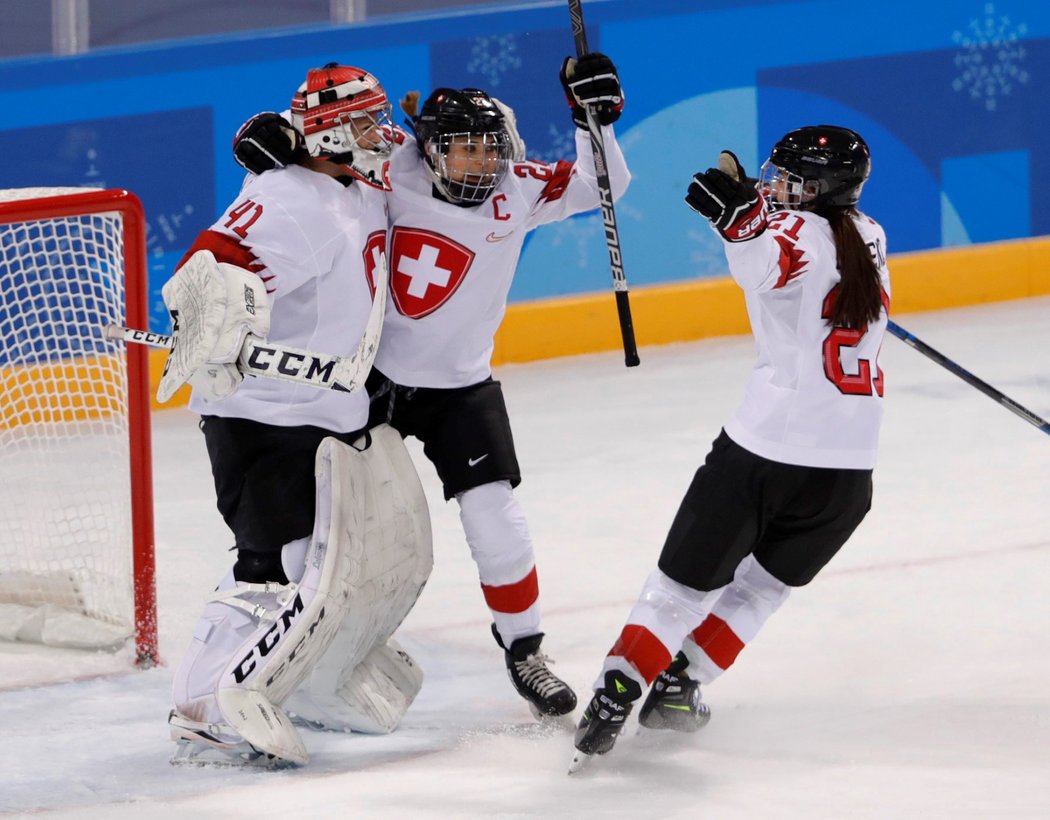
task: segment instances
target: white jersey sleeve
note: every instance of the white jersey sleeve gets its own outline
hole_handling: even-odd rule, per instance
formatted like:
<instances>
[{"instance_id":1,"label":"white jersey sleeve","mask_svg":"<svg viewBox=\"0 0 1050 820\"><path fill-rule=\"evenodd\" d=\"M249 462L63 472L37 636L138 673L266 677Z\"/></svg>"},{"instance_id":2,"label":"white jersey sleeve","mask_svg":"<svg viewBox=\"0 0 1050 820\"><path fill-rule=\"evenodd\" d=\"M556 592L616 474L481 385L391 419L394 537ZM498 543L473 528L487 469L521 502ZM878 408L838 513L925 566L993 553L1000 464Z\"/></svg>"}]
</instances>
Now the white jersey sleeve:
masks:
<instances>
[{"instance_id":1,"label":"white jersey sleeve","mask_svg":"<svg viewBox=\"0 0 1050 820\"><path fill-rule=\"evenodd\" d=\"M809 212L783 211L772 214L768 230L752 241L724 244L732 277L744 290L749 317L756 342L757 358L742 403L726 425L727 435L753 453L778 462L819 467L869 469L874 466L882 414L883 376L878 357L887 323L890 289L884 229L863 214L853 220L880 271L884 307L877 321L858 331L831 326L829 318L840 284L835 243L828 221Z\"/></svg>"},{"instance_id":2,"label":"white jersey sleeve","mask_svg":"<svg viewBox=\"0 0 1050 820\"><path fill-rule=\"evenodd\" d=\"M265 283L271 307L270 341L332 355L351 356L362 337L370 310L377 266L386 246L387 219L384 193L357 183L346 188L334 178L293 165L250 178L237 199L211 227L200 235L190 252L205 248L212 251L217 259L256 272ZM363 391L350 394L267 379L246 378L234 395L216 402L193 396L189 406L200 414L244 418L281 426L313 425L340 433L359 429L367 423L368 399Z\"/></svg>"},{"instance_id":3,"label":"white jersey sleeve","mask_svg":"<svg viewBox=\"0 0 1050 820\"><path fill-rule=\"evenodd\" d=\"M563 160L552 164L522 163L513 166L513 172L525 180L537 173L545 184L537 191L529 221L529 228L566 218L571 215L595 209L602 205L597 180L595 158L589 132L576 128L575 137L577 158L574 163ZM618 200L626 190L630 181L630 174L612 126L603 126L601 130L605 149L607 169L613 202Z\"/></svg>"}]
</instances>

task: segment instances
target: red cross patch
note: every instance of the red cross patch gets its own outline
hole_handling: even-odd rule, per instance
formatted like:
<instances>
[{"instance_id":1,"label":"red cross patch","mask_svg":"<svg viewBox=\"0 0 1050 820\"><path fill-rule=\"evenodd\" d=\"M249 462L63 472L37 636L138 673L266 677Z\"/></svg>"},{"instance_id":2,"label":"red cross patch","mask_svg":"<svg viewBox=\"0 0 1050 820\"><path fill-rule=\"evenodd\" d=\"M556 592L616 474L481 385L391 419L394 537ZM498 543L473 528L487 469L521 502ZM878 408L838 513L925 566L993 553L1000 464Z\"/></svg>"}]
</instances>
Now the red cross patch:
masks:
<instances>
[{"instance_id":1,"label":"red cross patch","mask_svg":"<svg viewBox=\"0 0 1050 820\"><path fill-rule=\"evenodd\" d=\"M471 265L475 255L472 251L442 235L429 231L415 228L395 227L391 234L391 261L390 274L391 292L396 308L401 314L414 319L423 318L441 307L459 287Z\"/></svg>"},{"instance_id":2,"label":"red cross patch","mask_svg":"<svg viewBox=\"0 0 1050 820\"><path fill-rule=\"evenodd\" d=\"M364 267L371 297L375 299L376 285L376 279L381 258L385 253L385 247L386 231L376 231L368 236L363 252Z\"/></svg>"}]
</instances>

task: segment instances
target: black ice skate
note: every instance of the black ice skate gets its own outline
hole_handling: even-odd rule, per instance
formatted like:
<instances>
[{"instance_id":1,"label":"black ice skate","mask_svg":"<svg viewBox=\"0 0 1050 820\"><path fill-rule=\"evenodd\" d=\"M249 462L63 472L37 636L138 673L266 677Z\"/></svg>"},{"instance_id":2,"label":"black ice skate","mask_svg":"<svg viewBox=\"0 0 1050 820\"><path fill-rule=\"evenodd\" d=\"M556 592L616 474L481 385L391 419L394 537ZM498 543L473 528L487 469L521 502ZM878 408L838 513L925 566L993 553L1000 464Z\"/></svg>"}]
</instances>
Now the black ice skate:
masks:
<instances>
[{"instance_id":1,"label":"black ice skate","mask_svg":"<svg viewBox=\"0 0 1050 820\"><path fill-rule=\"evenodd\" d=\"M660 673L654 682L639 712L639 725L651 729L667 729L684 732L694 732L706 725L710 718L710 708L700 700L699 683L687 675L685 670L689 662L683 653L679 652L667 669Z\"/></svg>"},{"instance_id":2,"label":"black ice skate","mask_svg":"<svg viewBox=\"0 0 1050 820\"><path fill-rule=\"evenodd\" d=\"M602 755L609 752L622 732L627 718L632 710L634 701L641 697L641 688L637 682L621 672L613 670L606 673L603 687L596 690L581 719L574 736L575 754L570 764L569 773L573 774L589 762L594 755Z\"/></svg>"},{"instance_id":3,"label":"black ice skate","mask_svg":"<svg viewBox=\"0 0 1050 820\"><path fill-rule=\"evenodd\" d=\"M547 662L553 662L539 651L543 633L516 639L508 650L504 645L494 624L491 631L504 652L509 677L518 693L528 701L530 708L538 720L570 714L576 706L578 700L572 689L548 669Z\"/></svg>"}]
</instances>

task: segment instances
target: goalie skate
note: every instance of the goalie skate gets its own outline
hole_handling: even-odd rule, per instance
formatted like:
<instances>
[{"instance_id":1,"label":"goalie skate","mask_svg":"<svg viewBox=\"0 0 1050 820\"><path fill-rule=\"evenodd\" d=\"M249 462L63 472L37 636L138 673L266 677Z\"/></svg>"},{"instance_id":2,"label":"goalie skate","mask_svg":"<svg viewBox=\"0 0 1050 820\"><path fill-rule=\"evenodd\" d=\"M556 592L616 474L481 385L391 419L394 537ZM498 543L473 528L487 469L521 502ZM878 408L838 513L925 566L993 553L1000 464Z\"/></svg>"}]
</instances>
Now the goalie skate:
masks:
<instances>
[{"instance_id":1,"label":"goalie skate","mask_svg":"<svg viewBox=\"0 0 1050 820\"><path fill-rule=\"evenodd\" d=\"M169 715L170 735L177 747L170 760L172 766L182 766L230 768L276 768L290 764L257 749L238 735L228 726L193 721L178 714L173 709Z\"/></svg>"}]
</instances>

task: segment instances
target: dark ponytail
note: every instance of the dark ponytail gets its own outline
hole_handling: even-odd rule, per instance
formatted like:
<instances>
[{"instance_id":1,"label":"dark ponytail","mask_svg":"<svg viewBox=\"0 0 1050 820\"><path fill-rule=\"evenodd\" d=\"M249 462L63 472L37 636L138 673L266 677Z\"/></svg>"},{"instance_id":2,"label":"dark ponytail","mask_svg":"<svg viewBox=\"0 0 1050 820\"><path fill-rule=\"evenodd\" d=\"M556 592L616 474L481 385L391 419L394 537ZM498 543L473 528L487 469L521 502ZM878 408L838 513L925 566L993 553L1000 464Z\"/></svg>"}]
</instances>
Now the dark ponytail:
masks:
<instances>
[{"instance_id":1,"label":"dark ponytail","mask_svg":"<svg viewBox=\"0 0 1050 820\"><path fill-rule=\"evenodd\" d=\"M852 329L858 329L878 319L881 309L881 279L879 270L868 247L858 231L853 219L857 212L850 206L844 207L826 206L817 212L829 221L836 247L841 283L832 311L830 321L832 325Z\"/></svg>"}]
</instances>

